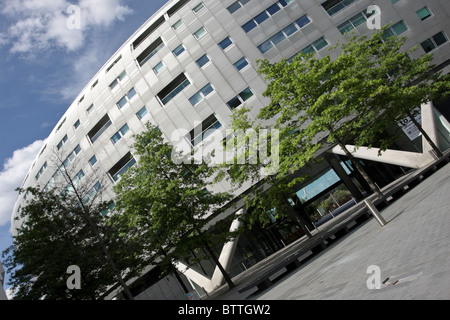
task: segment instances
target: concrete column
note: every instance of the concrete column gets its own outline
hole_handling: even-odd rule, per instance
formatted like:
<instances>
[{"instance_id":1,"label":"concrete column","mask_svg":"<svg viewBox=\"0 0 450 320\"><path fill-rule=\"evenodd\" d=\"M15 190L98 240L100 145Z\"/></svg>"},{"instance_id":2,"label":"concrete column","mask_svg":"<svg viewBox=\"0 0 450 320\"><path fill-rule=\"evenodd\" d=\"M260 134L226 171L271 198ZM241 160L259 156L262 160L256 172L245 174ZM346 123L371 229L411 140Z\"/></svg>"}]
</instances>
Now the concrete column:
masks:
<instances>
[{"instance_id":1,"label":"concrete column","mask_svg":"<svg viewBox=\"0 0 450 320\"><path fill-rule=\"evenodd\" d=\"M176 268L181 272L191 281L195 282L199 286L203 288L206 292L210 292L214 290L222 285L224 281L224 276L220 270L216 265L213 275L211 279L205 276L190 268L186 265L178 261L176 264ZM226 271L229 271L239 238L239 236L224 244L220 255L218 259L221 264ZM235 218L232 223L229 230L233 232L238 230L242 224L240 217L245 213L245 209L242 208L235 213Z\"/></svg>"},{"instance_id":2,"label":"concrete column","mask_svg":"<svg viewBox=\"0 0 450 320\"><path fill-rule=\"evenodd\" d=\"M427 133L431 140L435 143L438 148L440 148L439 143L438 135L436 125L436 121L434 111L434 107L433 102L429 102L421 105L421 124L423 129ZM422 137L423 152L426 153L433 150L429 143Z\"/></svg>"},{"instance_id":3,"label":"concrete column","mask_svg":"<svg viewBox=\"0 0 450 320\"><path fill-rule=\"evenodd\" d=\"M379 148L356 147L352 145L347 145L346 147L356 158L379 162L401 166L417 169L421 168L430 163L434 160L432 153L432 148L428 142L422 136L423 153L410 152L397 150L385 150L379 156ZM446 138L450 139L450 131L449 133L450 124L442 117L440 115L434 107L433 103L429 102L421 105L421 122L422 127L427 133L433 142L442 150L449 146ZM336 146L330 151L335 154L345 155L344 151L338 146Z\"/></svg>"},{"instance_id":4,"label":"concrete column","mask_svg":"<svg viewBox=\"0 0 450 320\"><path fill-rule=\"evenodd\" d=\"M231 266L233 257L236 249L239 238L239 236L224 244L221 253L219 257L219 261L225 270L228 272ZM242 208L235 213L235 218L231 224L229 231L234 232L238 230L242 224L241 217L244 213L246 209ZM211 280L213 289L219 287L224 281L224 276L216 265L214 273Z\"/></svg>"},{"instance_id":5,"label":"concrete column","mask_svg":"<svg viewBox=\"0 0 450 320\"><path fill-rule=\"evenodd\" d=\"M328 154L326 156L327 163L328 162L341 180L342 180L344 184L351 193L354 198L358 201L362 200L363 199L363 195L362 194L358 188L353 182L344 169L341 165L337 158L334 155Z\"/></svg>"}]
</instances>

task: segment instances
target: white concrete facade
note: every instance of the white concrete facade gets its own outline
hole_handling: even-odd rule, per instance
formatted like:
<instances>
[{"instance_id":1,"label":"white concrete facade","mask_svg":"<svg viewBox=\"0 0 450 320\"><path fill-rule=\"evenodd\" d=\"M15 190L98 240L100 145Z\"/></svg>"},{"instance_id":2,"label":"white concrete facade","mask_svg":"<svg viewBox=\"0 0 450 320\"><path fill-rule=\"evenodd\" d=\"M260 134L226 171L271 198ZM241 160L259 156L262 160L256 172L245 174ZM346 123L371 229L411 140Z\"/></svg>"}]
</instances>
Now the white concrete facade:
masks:
<instances>
[{"instance_id":1,"label":"white concrete facade","mask_svg":"<svg viewBox=\"0 0 450 320\"><path fill-rule=\"evenodd\" d=\"M1 262L0 263L0 300L7 300L7 297L6 293L4 289L5 271Z\"/></svg>"},{"instance_id":2,"label":"white concrete facade","mask_svg":"<svg viewBox=\"0 0 450 320\"><path fill-rule=\"evenodd\" d=\"M404 22L397 31L408 38L404 46L406 50L419 44L413 58L426 53L420 44L430 38L435 47L432 51L435 65L445 64L450 58L450 2L446 0L376 0L334 1L343 8L330 16L323 6L334 2L321 0L251 0L247 1L225 0L171 0L150 18L111 58L84 88L52 131L23 183L23 188L37 185L51 187L56 169L52 164L55 152L63 159L73 158L74 174L81 169L88 176L108 177L102 187L106 198L114 199L112 188L120 171L127 164L120 161L132 150L132 135L143 131L148 121L159 127L168 140L176 129L185 129L187 133L212 116L221 124L214 134L225 138L225 129L230 126L232 109L227 102L242 103L245 96L245 104L254 108L253 115L269 101L262 95L266 85L262 76L257 73L257 60L265 58L272 62L291 57L306 48L313 48L319 57L330 55L335 58L340 52L326 50L343 39L339 28L374 3L381 8L381 24ZM210 279L189 269L185 275L209 291L219 286L222 280L218 274ZM13 230L21 225L14 218L26 203L26 195L21 195L15 205L12 222ZM228 243L222 252L221 259L225 264L233 254L233 243ZM373 32L363 23L354 28L360 35ZM422 21L417 12L426 7L431 14ZM224 183L212 186L211 190L228 190L228 185ZM261 45L267 44L269 39L273 40L271 49L260 51ZM252 21L257 25L247 33L243 26ZM263 22L259 19L263 13L268 16ZM441 33L444 37L432 38ZM184 143L189 144L189 138Z\"/></svg>"}]
</instances>

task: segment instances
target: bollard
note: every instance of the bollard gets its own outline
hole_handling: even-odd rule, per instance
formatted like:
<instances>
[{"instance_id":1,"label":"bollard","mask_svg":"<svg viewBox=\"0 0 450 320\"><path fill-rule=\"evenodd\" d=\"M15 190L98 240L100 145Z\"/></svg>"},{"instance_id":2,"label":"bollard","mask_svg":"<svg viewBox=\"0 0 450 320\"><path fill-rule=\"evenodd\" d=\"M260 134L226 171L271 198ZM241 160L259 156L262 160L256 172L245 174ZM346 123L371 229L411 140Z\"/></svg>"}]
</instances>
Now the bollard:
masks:
<instances>
[{"instance_id":1,"label":"bollard","mask_svg":"<svg viewBox=\"0 0 450 320\"><path fill-rule=\"evenodd\" d=\"M364 202L378 222L383 228L387 223L381 215L380 213L375 206L370 200L365 200Z\"/></svg>"}]
</instances>

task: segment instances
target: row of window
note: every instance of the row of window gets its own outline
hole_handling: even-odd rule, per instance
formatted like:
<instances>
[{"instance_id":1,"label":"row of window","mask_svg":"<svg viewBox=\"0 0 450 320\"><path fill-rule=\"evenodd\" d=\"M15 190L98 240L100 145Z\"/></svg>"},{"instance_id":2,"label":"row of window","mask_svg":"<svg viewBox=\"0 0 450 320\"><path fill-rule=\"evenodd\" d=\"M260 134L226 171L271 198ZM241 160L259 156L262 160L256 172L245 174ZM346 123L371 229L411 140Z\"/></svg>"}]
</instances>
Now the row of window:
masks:
<instances>
[{"instance_id":1,"label":"row of window","mask_svg":"<svg viewBox=\"0 0 450 320\"><path fill-rule=\"evenodd\" d=\"M164 16L161 16L158 20L145 30L133 43L133 48L136 49L149 35L166 21ZM141 55L143 56L137 59L141 66L155 53L165 44L160 41L160 43L156 43L154 48L149 48ZM190 0L180 0L167 11L168 16L170 17ZM126 71L124 71L108 86L112 91L123 79L126 75ZM118 63L122 59L122 55L119 55L106 69L106 73L112 70ZM117 103L123 106L130 99L130 95L134 95L132 90ZM204 8L204 4L201 2L193 8L193 12L197 13ZM92 103L86 110L88 115L94 110L94 106ZM79 118L73 125L74 129L77 129L81 124ZM92 84L91 89L97 86L98 82L98 79ZM79 105L83 101L85 96L84 95L78 100ZM62 147L65 141L58 144L58 150ZM180 19L176 25L179 25L183 23ZM137 116L141 118L141 115Z\"/></svg>"},{"instance_id":2,"label":"row of window","mask_svg":"<svg viewBox=\"0 0 450 320\"><path fill-rule=\"evenodd\" d=\"M264 53L306 25L310 23L309 18L305 15L292 24L282 30L258 47L262 53ZM191 83L183 73L165 88L170 88L162 91L157 96L164 105ZM294 1L279 1L242 26L245 31L249 31L285 6ZM211 129L216 130L222 126L213 114L202 123L205 128L200 135L194 135L195 128L191 132L191 143L194 147L208 135L207 131ZM363 11L338 26L339 31L343 34L355 28L367 20L370 15ZM442 31L420 44L426 53L448 41L447 37ZM92 144L112 124L107 114L91 131L88 135ZM254 94L247 88L229 101L227 105L232 109L238 107ZM159 50L165 45L159 37L151 46L144 51L145 55L139 62L141 66L146 62ZM208 83L188 100L195 106L215 89ZM319 51L329 43L322 37L299 52L306 54ZM326 1L323 5L335 2L327 10L331 15L355 1ZM407 30L405 23L401 21L391 26L387 31L387 36L398 35ZM115 144L130 130L126 123L121 129L112 136L111 141ZM136 93L133 87L128 93L117 102L118 107L122 108ZM425 7L416 12L423 21L432 15L429 9ZM228 8L231 14L249 1L240 0L232 4ZM108 86L113 90L126 76L125 70ZM201 68L210 61L209 57L205 54L196 61L197 65ZM238 71L248 65L248 61L243 57L234 64ZM233 43L228 36L218 44L224 50ZM202 38L207 32L203 26L193 34L198 39ZM140 120L149 112L144 106L136 115ZM176 57L186 50L181 45L172 51ZM153 69L157 74L163 70L164 66L161 61ZM67 140L67 135L56 145L59 151ZM41 176L46 167L46 162L36 176L36 181ZM121 59L120 55L107 70L108 72ZM95 154L88 162L93 166L97 161ZM77 145L78 151L74 150L69 157L73 157L80 151ZM195 7L197 12L203 8L202 3ZM81 125L78 119L74 126L75 130ZM179 27L181 19L173 27ZM93 104L88 109L88 114L93 108ZM113 175L113 181L118 177ZM84 96L79 101L83 100Z\"/></svg>"},{"instance_id":3,"label":"row of window","mask_svg":"<svg viewBox=\"0 0 450 320\"><path fill-rule=\"evenodd\" d=\"M365 10L364 12L359 13L343 23L337 27L342 34L344 34L354 29L361 24L364 23L371 14L368 14ZM448 41L446 34L442 30L440 32L420 43L421 46L426 53L431 51L440 46ZM403 20L402 20L387 28L382 38L386 39L391 36L396 35L400 35L409 29ZM422 21L432 16L431 10L426 6L416 11L416 13ZM390 0L394 4L400 0Z\"/></svg>"},{"instance_id":4,"label":"row of window","mask_svg":"<svg viewBox=\"0 0 450 320\"><path fill-rule=\"evenodd\" d=\"M97 124L90 131L87 136L92 144L111 126L112 122L107 113L103 118L101 118ZM125 123L111 138L112 143L115 144L129 131L129 126ZM149 113L147 109L144 105L136 114L137 118L141 119Z\"/></svg>"},{"instance_id":5,"label":"row of window","mask_svg":"<svg viewBox=\"0 0 450 320\"><path fill-rule=\"evenodd\" d=\"M190 132L186 137L193 147L194 147L200 143L215 131L220 128L222 127L222 125L218 120L214 114L212 114L204 120L203 119L202 123L190 131Z\"/></svg>"},{"instance_id":6,"label":"row of window","mask_svg":"<svg viewBox=\"0 0 450 320\"><path fill-rule=\"evenodd\" d=\"M293 59L300 54L307 55L307 54L316 53L323 48L328 45L328 43L324 37L322 37L318 39L311 44L299 51L289 58L287 60L288 63L292 62Z\"/></svg>"},{"instance_id":7,"label":"row of window","mask_svg":"<svg viewBox=\"0 0 450 320\"><path fill-rule=\"evenodd\" d=\"M265 21L283 8L287 6L291 3L295 1L293 0L281 0L272 5L251 19L243 25L242 24L242 29L247 33L263 22Z\"/></svg>"},{"instance_id":8,"label":"row of window","mask_svg":"<svg viewBox=\"0 0 450 320\"><path fill-rule=\"evenodd\" d=\"M433 36L431 38L427 39L421 43L421 46L426 53L427 53L440 46L448 41L447 37L443 31L442 31L440 32L439 32Z\"/></svg>"},{"instance_id":9,"label":"row of window","mask_svg":"<svg viewBox=\"0 0 450 320\"><path fill-rule=\"evenodd\" d=\"M232 14L238 10L250 1L251 0L239 0L237 1L236 1L229 6L227 8L228 12L229 11L231 15Z\"/></svg>"},{"instance_id":10,"label":"row of window","mask_svg":"<svg viewBox=\"0 0 450 320\"><path fill-rule=\"evenodd\" d=\"M265 10L249 21L247 26L250 30L263 21L267 19L267 18L280 10L280 8L285 7L295 0L281 0L276 3ZM344 9L358 0L327 0L321 4L322 6L329 15L332 16ZM251 0L238 0L233 3L227 7L227 9L231 15L232 14L241 8ZM400 0L390 0L394 3L398 2Z\"/></svg>"},{"instance_id":11,"label":"row of window","mask_svg":"<svg viewBox=\"0 0 450 320\"><path fill-rule=\"evenodd\" d=\"M302 28L311 22L307 15L304 15L293 23L284 28L283 30L277 33L267 40L258 46L258 48L263 54L284 40L289 37Z\"/></svg>"},{"instance_id":12,"label":"row of window","mask_svg":"<svg viewBox=\"0 0 450 320\"><path fill-rule=\"evenodd\" d=\"M328 14L328 15L332 16L339 12L358 0L328 0L321 4Z\"/></svg>"},{"instance_id":13,"label":"row of window","mask_svg":"<svg viewBox=\"0 0 450 320\"><path fill-rule=\"evenodd\" d=\"M81 152L81 148L78 144L70 154L69 154L58 168L44 188L44 191L47 191L55 186L55 182L58 177L63 173L65 168L69 168L68 167L74 160L76 156L77 155Z\"/></svg>"}]
</instances>

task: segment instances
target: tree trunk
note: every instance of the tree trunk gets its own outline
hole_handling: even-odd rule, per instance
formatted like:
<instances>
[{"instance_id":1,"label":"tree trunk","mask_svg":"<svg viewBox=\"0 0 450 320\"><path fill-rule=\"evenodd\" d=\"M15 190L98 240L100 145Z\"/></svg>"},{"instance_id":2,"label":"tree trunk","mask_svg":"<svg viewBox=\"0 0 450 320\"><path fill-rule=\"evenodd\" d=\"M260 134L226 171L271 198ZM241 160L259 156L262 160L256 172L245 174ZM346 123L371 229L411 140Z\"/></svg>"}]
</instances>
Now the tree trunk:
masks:
<instances>
[{"instance_id":1,"label":"tree trunk","mask_svg":"<svg viewBox=\"0 0 450 320\"><path fill-rule=\"evenodd\" d=\"M372 190L377 196L379 199L383 199L384 197L383 193L381 191L378 187L370 177L356 158L349 151L341 140L337 139L338 140L338 144L344 152L346 156L350 159L352 163L360 173L369 185Z\"/></svg>"},{"instance_id":2,"label":"tree trunk","mask_svg":"<svg viewBox=\"0 0 450 320\"><path fill-rule=\"evenodd\" d=\"M174 263L170 262L170 267L168 268L169 273L172 272L173 272L176 278L180 284L186 294L190 293L188 289L182 280L176 268L173 264ZM167 254L165 250L161 247L160 249L164 257L167 257Z\"/></svg>"},{"instance_id":3,"label":"tree trunk","mask_svg":"<svg viewBox=\"0 0 450 320\"><path fill-rule=\"evenodd\" d=\"M129 288L126 283L123 279L116 265L113 260L105 243L102 236L101 236L96 224L92 220L90 217L90 210L86 206L83 201L83 197L79 193L72 179L68 173L66 168L64 165L64 171L67 179L74 190L76 196L78 201L82 208L83 215L89 226L89 227L99 242L106 259L107 264L109 265L123 289L127 298L130 300L135 300ZM60 160L62 164L64 163Z\"/></svg>"},{"instance_id":4,"label":"tree trunk","mask_svg":"<svg viewBox=\"0 0 450 320\"><path fill-rule=\"evenodd\" d=\"M189 293L189 289L187 288L175 267L174 266L173 272L175 276L185 293L187 294Z\"/></svg>"},{"instance_id":5,"label":"tree trunk","mask_svg":"<svg viewBox=\"0 0 450 320\"><path fill-rule=\"evenodd\" d=\"M312 235L307 227L306 223L302 217L296 212L289 202L287 204L287 211L288 217L299 225L301 225L300 226L308 238L312 238Z\"/></svg>"},{"instance_id":6,"label":"tree trunk","mask_svg":"<svg viewBox=\"0 0 450 320\"><path fill-rule=\"evenodd\" d=\"M408 116L413 123L416 127L421 133L426 140L430 145L435 152L438 157L441 158L443 155L439 148L437 146L432 140L423 128L416 120L414 116L409 112L408 111Z\"/></svg>"},{"instance_id":7,"label":"tree trunk","mask_svg":"<svg viewBox=\"0 0 450 320\"><path fill-rule=\"evenodd\" d=\"M88 214L90 214L85 212L85 218L87 219L92 231L96 236L99 241L106 259L109 265L113 272L116 276L125 293L127 298L130 300L134 300L134 298L128 286L123 279L112 258L106 245L101 237L96 225L94 224L88 215Z\"/></svg>"}]
</instances>

